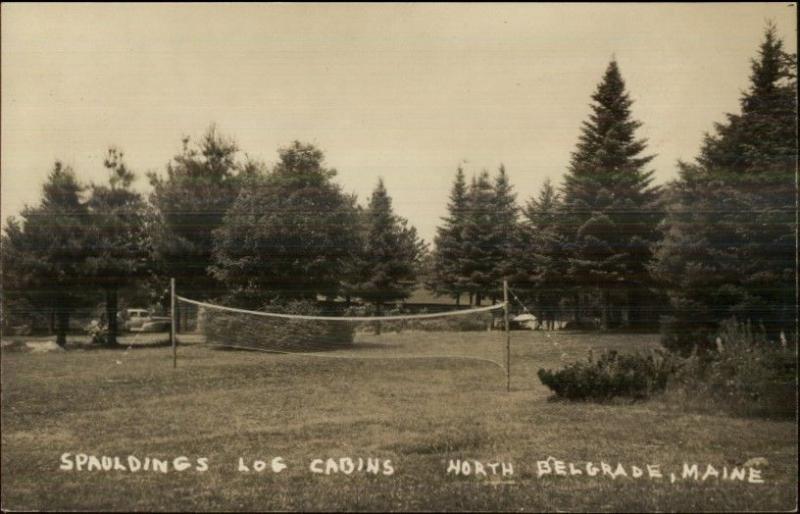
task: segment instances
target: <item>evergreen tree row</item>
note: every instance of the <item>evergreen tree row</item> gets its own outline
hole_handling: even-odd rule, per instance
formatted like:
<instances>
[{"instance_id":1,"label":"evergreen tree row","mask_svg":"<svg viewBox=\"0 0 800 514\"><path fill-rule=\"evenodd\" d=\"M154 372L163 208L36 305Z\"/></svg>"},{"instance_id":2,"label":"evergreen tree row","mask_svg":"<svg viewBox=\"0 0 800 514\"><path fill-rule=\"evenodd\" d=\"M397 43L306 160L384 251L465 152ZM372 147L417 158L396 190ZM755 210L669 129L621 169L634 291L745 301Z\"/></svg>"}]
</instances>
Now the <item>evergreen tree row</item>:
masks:
<instances>
[{"instance_id":1,"label":"evergreen tree row","mask_svg":"<svg viewBox=\"0 0 800 514\"><path fill-rule=\"evenodd\" d=\"M134 177L117 149L110 149L104 165L109 169L108 185L90 185L88 198L73 171L57 162L44 187L40 205L24 209L19 219L10 218L2 239L4 323L12 323L11 318L46 312L57 318L57 343L64 346L72 312L95 302L99 291L104 297L109 345L116 345L119 290L145 283L160 283L153 296L164 300L166 277L175 277L183 295L204 299L222 298L257 309L272 301L355 296L380 308L384 303L408 298L415 286L425 246L405 219L395 214L385 184L380 180L367 207L362 208L332 180L337 171L324 167L320 149L297 142L279 151L280 161L271 171L256 161L236 162L237 145L216 133L213 126L195 148L185 139L182 152L168 164L166 177L150 176L153 191L148 202L131 188Z\"/></svg>"},{"instance_id":2,"label":"evergreen tree row","mask_svg":"<svg viewBox=\"0 0 800 514\"><path fill-rule=\"evenodd\" d=\"M647 267L651 259L651 245L657 238L659 190L651 185L653 172L645 168L653 156L643 155L647 143L634 135L640 123L631 119L630 100L616 62L612 61L593 96L592 113L584 125L560 192L546 181L538 198L531 199L520 214L505 168L501 166L493 184L483 172L465 188L463 170L458 170L450 197L449 214L436 233L433 290L459 298L465 292L478 304L483 296L497 297L502 280L508 280L533 303L541 319L553 323L562 300L572 299L574 310L579 312L582 297L591 296L598 305L602 327L607 328L613 320L626 325L643 317L639 306L648 296L652 283Z\"/></svg>"},{"instance_id":3,"label":"evergreen tree row","mask_svg":"<svg viewBox=\"0 0 800 514\"><path fill-rule=\"evenodd\" d=\"M460 306L462 296L466 295L470 304L480 305L483 299L496 300L502 293L499 283L505 278L517 228L517 210L514 194L504 167L501 165L493 182L485 170L471 180L467 188L463 171L459 167L450 196L449 215L437 230L432 275L427 286L437 293L452 296Z\"/></svg>"},{"instance_id":4,"label":"evergreen tree row","mask_svg":"<svg viewBox=\"0 0 800 514\"><path fill-rule=\"evenodd\" d=\"M297 142L279 150L279 162L271 169L259 162L241 158L236 144L211 128L195 146L186 138L181 152L168 163L165 176L149 175L153 191L147 200L131 188L134 177L119 150L111 148L104 162L110 176L105 184L82 185L71 170L57 162L44 187L41 202L9 220L2 239L3 323L14 313L47 313L63 345L72 312L102 297L110 330L109 343L114 345L119 292L141 284L157 284L150 297L163 299L165 277L176 277L183 294L199 298L222 298L257 308L272 300L354 297L382 309L383 304L408 298L425 275L425 285L437 294L473 305L500 300L504 279L544 325L552 327L558 320L603 328L653 325L661 319L666 346L681 351L710 346L719 321L732 317L762 325L775 338L795 330L797 158L796 56L787 55L770 25L752 67L749 89L742 95L740 114L731 114L706 137L696 161L678 163L679 178L661 188L653 185L647 142L636 134L641 124L633 117L631 99L616 61L611 60L592 97L591 107L560 185L545 181L539 193L520 207L506 170L502 164L492 178L486 170L468 179L459 167L449 196L448 213L437 230L431 255L408 222L396 214L384 183L380 180L366 206L341 190L320 149Z\"/></svg>"},{"instance_id":5,"label":"evergreen tree row","mask_svg":"<svg viewBox=\"0 0 800 514\"><path fill-rule=\"evenodd\" d=\"M635 134L641 124L631 116L632 103L617 63L612 59L592 97L591 112L583 127L559 189L546 180L539 194L518 211L504 169L492 185L484 172L467 187L462 168L457 171L446 216L436 233L430 288L457 300L466 293L475 304L484 296L496 297L499 284L506 278L541 322L552 327L556 319L606 328L614 326L653 326L661 320L666 346L681 351L711 347L719 321L732 317L762 325L774 339L796 330L796 179L797 153L796 56L786 54L771 24L752 66L750 89L741 98L741 114L729 114L706 139L695 163L678 162L679 178L662 188L653 186L646 141Z\"/></svg>"}]
</instances>

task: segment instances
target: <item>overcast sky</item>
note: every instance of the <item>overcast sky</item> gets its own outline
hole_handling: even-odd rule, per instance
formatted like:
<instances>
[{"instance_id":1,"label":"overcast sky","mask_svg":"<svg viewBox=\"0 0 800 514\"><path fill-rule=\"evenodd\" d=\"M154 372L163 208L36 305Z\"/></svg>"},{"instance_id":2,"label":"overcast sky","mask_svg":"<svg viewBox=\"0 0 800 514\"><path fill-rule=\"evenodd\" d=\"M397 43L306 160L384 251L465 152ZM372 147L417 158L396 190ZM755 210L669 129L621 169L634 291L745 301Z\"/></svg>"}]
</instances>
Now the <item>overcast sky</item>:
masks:
<instances>
[{"instance_id":1,"label":"overcast sky","mask_svg":"<svg viewBox=\"0 0 800 514\"><path fill-rule=\"evenodd\" d=\"M163 172L166 164L180 149L182 136L198 137L212 121L247 153L272 165L277 158L276 149L296 139L317 144L325 153L328 165L339 169L338 182L365 202L380 176L384 179L397 213L409 219L430 242L445 208L455 169L462 160L468 174L486 168L493 173L504 162L521 201L535 194L546 176L560 184L594 90L613 54L634 100L633 115L644 123L639 135L649 138L658 183L674 178L676 159L693 159L706 131L736 109L767 20L774 20L788 50L797 51L795 3L610 5L534 4L359 5L203 4L188 5L2 4L2 10L2 219L38 201L42 184L57 158L72 166L83 181L104 181L103 156L109 144L123 148L128 164L138 173L137 188L147 191L146 171Z\"/></svg>"}]
</instances>

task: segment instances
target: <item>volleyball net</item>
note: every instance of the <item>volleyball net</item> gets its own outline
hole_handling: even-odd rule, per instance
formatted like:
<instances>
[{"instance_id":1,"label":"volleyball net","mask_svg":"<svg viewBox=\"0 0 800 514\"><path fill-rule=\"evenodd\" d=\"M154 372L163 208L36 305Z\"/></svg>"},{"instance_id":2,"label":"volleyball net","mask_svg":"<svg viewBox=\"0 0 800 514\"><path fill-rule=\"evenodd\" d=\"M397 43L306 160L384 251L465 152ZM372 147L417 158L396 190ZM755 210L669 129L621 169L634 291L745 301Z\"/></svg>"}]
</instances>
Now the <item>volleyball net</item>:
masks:
<instances>
[{"instance_id":1,"label":"volleyball net","mask_svg":"<svg viewBox=\"0 0 800 514\"><path fill-rule=\"evenodd\" d=\"M189 332L199 335L201 343L219 347L323 358L364 359L457 359L487 362L505 369L507 360L507 342L504 330L504 316L505 302L465 309L451 310L444 306L440 312L411 311L403 306L385 307L381 309L367 305L348 306L341 302L320 302L300 301L265 305L262 309L248 309L192 299L175 294L174 309L178 319L184 319L179 336Z\"/></svg>"}]
</instances>

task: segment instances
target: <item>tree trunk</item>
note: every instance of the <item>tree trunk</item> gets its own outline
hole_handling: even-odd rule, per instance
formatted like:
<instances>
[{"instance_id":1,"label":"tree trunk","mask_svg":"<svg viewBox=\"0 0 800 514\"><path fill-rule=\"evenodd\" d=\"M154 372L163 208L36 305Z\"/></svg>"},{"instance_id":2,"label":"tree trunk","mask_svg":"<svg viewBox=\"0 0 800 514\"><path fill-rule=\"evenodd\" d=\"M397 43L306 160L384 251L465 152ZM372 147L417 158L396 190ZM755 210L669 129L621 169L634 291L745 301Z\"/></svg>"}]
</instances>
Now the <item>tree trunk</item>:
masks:
<instances>
[{"instance_id":1,"label":"tree trunk","mask_svg":"<svg viewBox=\"0 0 800 514\"><path fill-rule=\"evenodd\" d=\"M476 292L475 295L475 306L480 306L482 300L482 296L480 292Z\"/></svg>"},{"instance_id":2,"label":"tree trunk","mask_svg":"<svg viewBox=\"0 0 800 514\"><path fill-rule=\"evenodd\" d=\"M473 299L474 297L472 292L469 292L468 295L468 304L469 306L473 306Z\"/></svg>"},{"instance_id":3,"label":"tree trunk","mask_svg":"<svg viewBox=\"0 0 800 514\"><path fill-rule=\"evenodd\" d=\"M57 317L57 335L56 342L60 347L64 348L66 345L66 337L69 325L69 312L63 309L63 307L58 310Z\"/></svg>"},{"instance_id":4,"label":"tree trunk","mask_svg":"<svg viewBox=\"0 0 800 514\"><path fill-rule=\"evenodd\" d=\"M601 295L601 330L608 330L609 324L609 308L610 310L609 301L609 294L607 290L602 290Z\"/></svg>"},{"instance_id":5,"label":"tree trunk","mask_svg":"<svg viewBox=\"0 0 800 514\"><path fill-rule=\"evenodd\" d=\"M456 304L456 306L460 306L460 303L461 293L457 293L455 296Z\"/></svg>"},{"instance_id":6,"label":"tree trunk","mask_svg":"<svg viewBox=\"0 0 800 514\"><path fill-rule=\"evenodd\" d=\"M380 321L376 321L376 326L375 324L376 330L376 335L380 335L381 333L381 323ZM376 312L378 316L380 316L382 312L382 304L377 302L376 307Z\"/></svg>"},{"instance_id":7,"label":"tree trunk","mask_svg":"<svg viewBox=\"0 0 800 514\"><path fill-rule=\"evenodd\" d=\"M106 313L108 325L108 332L106 340L106 344L110 346L117 345L117 340L118 326L117 321L118 299L118 292L116 288L110 288L106 290Z\"/></svg>"},{"instance_id":8,"label":"tree trunk","mask_svg":"<svg viewBox=\"0 0 800 514\"><path fill-rule=\"evenodd\" d=\"M49 319L49 334L52 334L51 335L56 333L56 309L55 307L51 309Z\"/></svg>"},{"instance_id":9,"label":"tree trunk","mask_svg":"<svg viewBox=\"0 0 800 514\"><path fill-rule=\"evenodd\" d=\"M580 293L576 293L575 296L574 301L575 299L574 308L574 320L578 325L580 322L580 307L581 309Z\"/></svg>"},{"instance_id":10,"label":"tree trunk","mask_svg":"<svg viewBox=\"0 0 800 514\"><path fill-rule=\"evenodd\" d=\"M631 325L630 320L630 297L628 296L625 303L621 308L621 325L624 327L628 327Z\"/></svg>"}]
</instances>

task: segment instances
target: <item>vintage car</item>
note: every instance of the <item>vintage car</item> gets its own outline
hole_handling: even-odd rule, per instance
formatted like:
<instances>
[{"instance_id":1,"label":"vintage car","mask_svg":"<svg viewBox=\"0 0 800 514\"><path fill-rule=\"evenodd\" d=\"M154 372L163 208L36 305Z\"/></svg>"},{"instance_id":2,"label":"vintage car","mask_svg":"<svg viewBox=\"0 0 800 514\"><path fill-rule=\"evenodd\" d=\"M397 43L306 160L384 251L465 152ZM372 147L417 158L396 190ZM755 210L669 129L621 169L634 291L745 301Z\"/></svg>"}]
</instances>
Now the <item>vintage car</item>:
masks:
<instances>
[{"instance_id":1,"label":"vintage car","mask_svg":"<svg viewBox=\"0 0 800 514\"><path fill-rule=\"evenodd\" d=\"M519 329L524 329L533 330L538 327L537 319L534 315L527 313L514 316L511 320L511 328L519 327Z\"/></svg>"},{"instance_id":2,"label":"vintage car","mask_svg":"<svg viewBox=\"0 0 800 514\"><path fill-rule=\"evenodd\" d=\"M530 314L520 314L509 318L509 330L535 330L538 326L536 317ZM501 316L497 316L493 321L493 328L500 330L504 329L504 318Z\"/></svg>"},{"instance_id":3,"label":"vintage car","mask_svg":"<svg viewBox=\"0 0 800 514\"><path fill-rule=\"evenodd\" d=\"M133 332L159 332L169 330L171 321L171 317L159 316L153 315L149 310L145 309L131 308L133 309L127 309L121 313L120 326L125 330Z\"/></svg>"}]
</instances>

